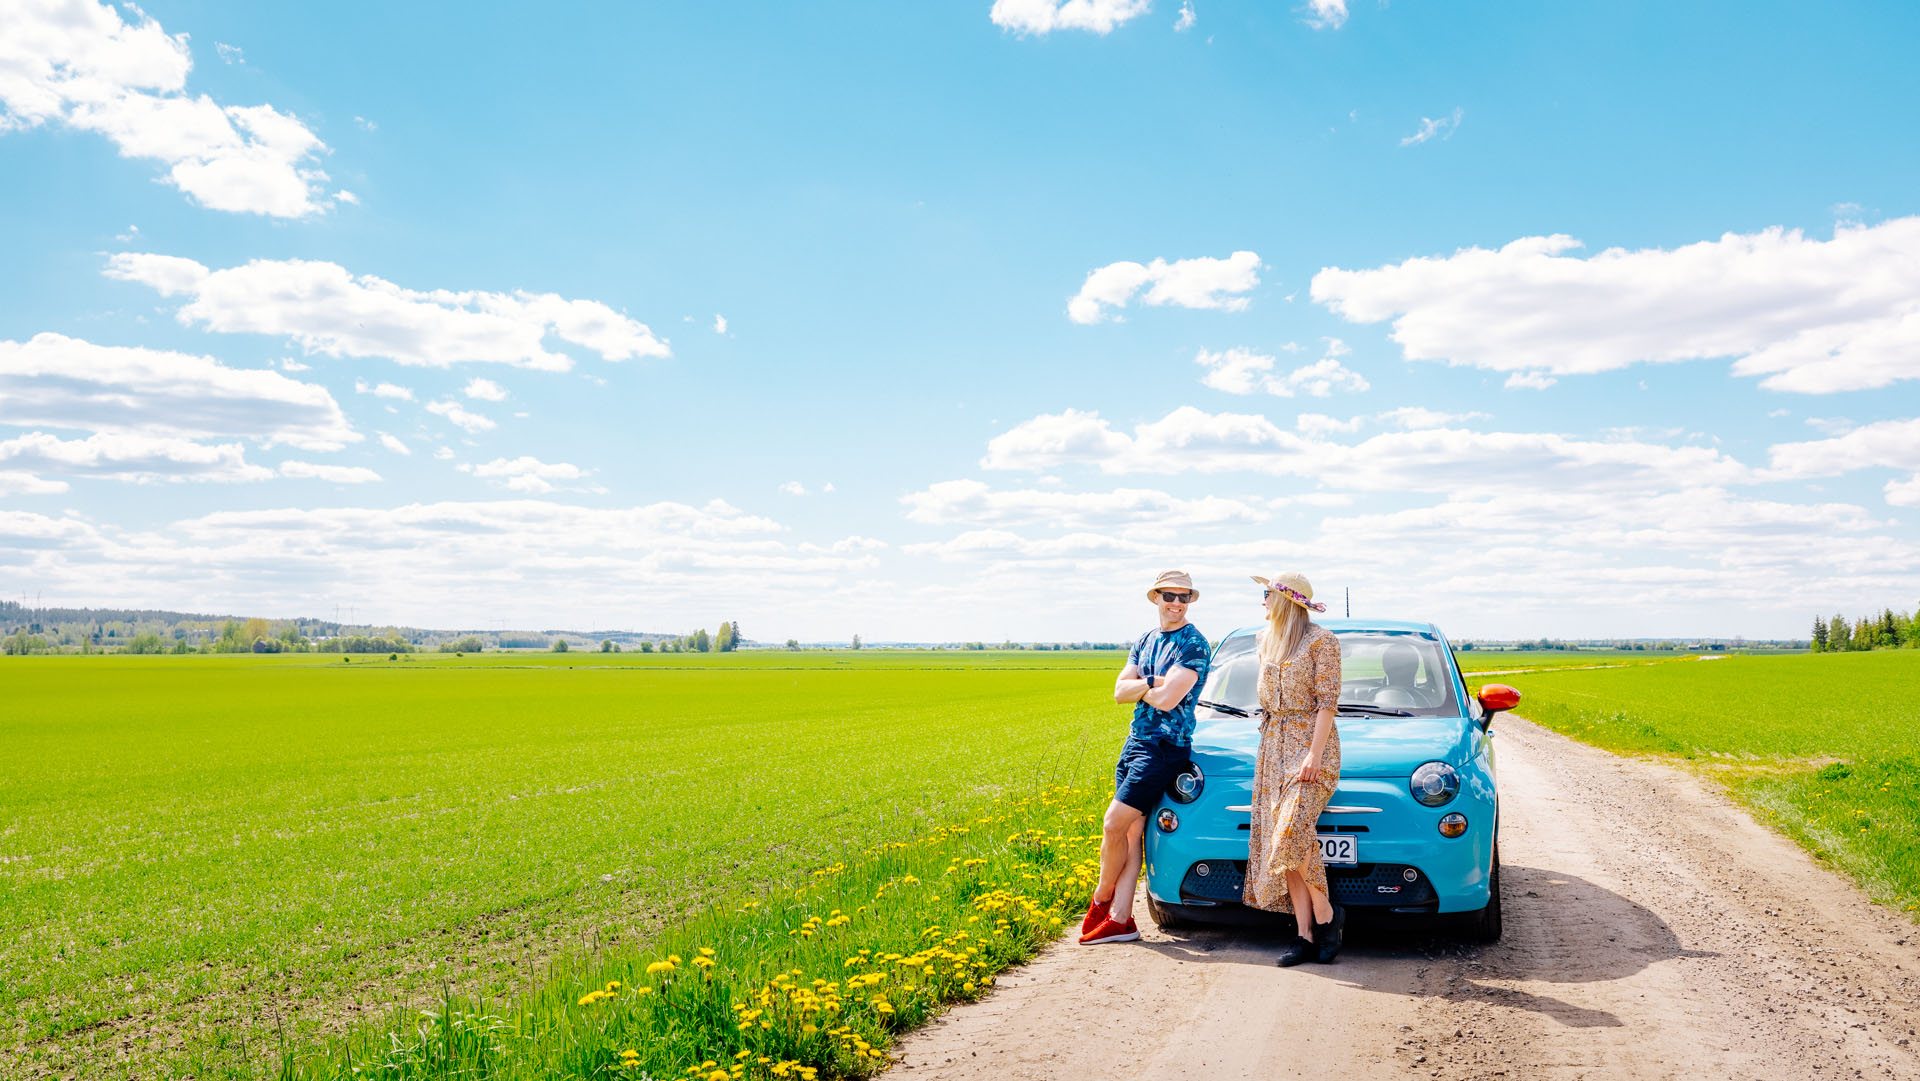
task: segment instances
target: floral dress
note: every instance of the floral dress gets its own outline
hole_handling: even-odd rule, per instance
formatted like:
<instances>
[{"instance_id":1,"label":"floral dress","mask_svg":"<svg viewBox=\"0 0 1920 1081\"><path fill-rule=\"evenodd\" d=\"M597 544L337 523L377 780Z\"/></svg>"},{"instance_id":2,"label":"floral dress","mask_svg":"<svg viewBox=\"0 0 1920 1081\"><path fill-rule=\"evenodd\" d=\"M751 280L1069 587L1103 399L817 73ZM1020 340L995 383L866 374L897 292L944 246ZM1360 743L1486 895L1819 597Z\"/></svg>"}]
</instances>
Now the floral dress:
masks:
<instances>
[{"instance_id":1,"label":"floral dress","mask_svg":"<svg viewBox=\"0 0 1920 1081\"><path fill-rule=\"evenodd\" d=\"M1338 728L1331 731L1323 751L1316 781L1303 784L1294 779L1312 744L1316 711L1337 706L1341 684L1341 652L1336 636L1315 624L1292 656L1280 664L1264 663L1258 679L1258 700L1264 712L1253 790L1250 847L1242 897L1249 907L1285 913L1294 911L1284 873L1296 870L1311 888L1324 892L1327 888L1325 869L1317 839L1317 820L1336 788L1341 762Z\"/></svg>"}]
</instances>

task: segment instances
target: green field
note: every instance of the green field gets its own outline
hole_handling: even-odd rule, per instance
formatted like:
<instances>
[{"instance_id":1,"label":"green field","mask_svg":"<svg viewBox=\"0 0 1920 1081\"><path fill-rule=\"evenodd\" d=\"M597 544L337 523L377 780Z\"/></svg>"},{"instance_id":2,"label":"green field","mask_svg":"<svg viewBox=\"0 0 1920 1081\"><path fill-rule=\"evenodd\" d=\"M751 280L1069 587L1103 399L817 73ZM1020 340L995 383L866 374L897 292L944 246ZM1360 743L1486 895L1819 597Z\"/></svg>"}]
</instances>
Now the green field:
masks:
<instances>
[{"instance_id":1,"label":"green field","mask_svg":"<svg viewBox=\"0 0 1920 1081\"><path fill-rule=\"evenodd\" d=\"M0 1074L69 1073L85 1062L98 1076L248 1075L266 1056L383 1018L398 1004L438 1002L445 988L481 995L522 994L677 928L711 904L794 883L879 845L928 837L1050 787L1104 782L1127 719L1106 697L1119 655L1095 653L863 652L704 655L571 654L384 657L10 657L1 671L9 706L0 719L0 970Z\"/></svg>"},{"instance_id":2,"label":"green field","mask_svg":"<svg viewBox=\"0 0 1920 1081\"><path fill-rule=\"evenodd\" d=\"M0 771L0 1077L535 1077L634 1074L742 1078L866 1075L883 1066L891 1035L946 1004L983 994L997 969L1030 954L1086 896L1095 825L1127 714L1107 699L1118 653L811 650L718 655L560 654L7 658ZM1478 671L1520 669L1521 715L1605 748L1685 757L1887 903L1919 908L1920 652L1679 659L1667 653L1474 653L1461 656Z\"/></svg>"},{"instance_id":3,"label":"green field","mask_svg":"<svg viewBox=\"0 0 1920 1081\"><path fill-rule=\"evenodd\" d=\"M1700 765L1770 823L1854 878L1877 900L1910 912L1920 910L1920 650L1681 660L1625 668L1533 672L1511 681L1525 696L1517 712L1535 722L1606 749L1683 757Z\"/></svg>"},{"instance_id":4,"label":"green field","mask_svg":"<svg viewBox=\"0 0 1920 1081\"><path fill-rule=\"evenodd\" d=\"M1461 669L1465 673L1504 671L1514 672L1575 667L1595 667L1646 664L1691 655L1665 651L1588 650L1576 651L1546 650L1471 650L1456 653Z\"/></svg>"}]
</instances>

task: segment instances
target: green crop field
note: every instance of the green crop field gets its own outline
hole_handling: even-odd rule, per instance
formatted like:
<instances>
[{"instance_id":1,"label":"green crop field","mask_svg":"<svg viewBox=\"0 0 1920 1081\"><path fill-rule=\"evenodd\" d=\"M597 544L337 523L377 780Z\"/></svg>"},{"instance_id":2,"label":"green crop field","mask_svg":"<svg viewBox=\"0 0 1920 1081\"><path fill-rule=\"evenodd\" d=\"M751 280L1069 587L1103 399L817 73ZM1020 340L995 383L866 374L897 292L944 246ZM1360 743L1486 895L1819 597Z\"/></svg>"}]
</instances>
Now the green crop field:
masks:
<instances>
[{"instance_id":1,"label":"green crop field","mask_svg":"<svg viewBox=\"0 0 1920 1081\"><path fill-rule=\"evenodd\" d=\"M821 867L856 866L824 898L873 890L919 864L871 862L888 844L943 840L918 860L979 859L982 875L1032 853L953 840L946 827L990 817L1009 834L1095 811L1127 718L1107 697L1117 653L861 651L707 655L573 654L384 657L276 656L7 658L0 772L0 1076L245 1076L330 1036L388 1032L392 1017L455 997L543 996L574 1011L570 991L587 973L710 917L711 906L811 881ZM740 914L728 933L745 942L769 920L799 922L789 903ZM578 1055L591 1041L541 1028L541 1055ZM1024 801L1056 786L1080 786L1044 806Z\"/></svg>"},{"instance_id":2,"label":"green crop field","mask_svg":"<svg viewBox=\"0 0 1920 1081\"><path fill-rule=\"evenodd\" d=\"M1631 667L1577 671L1538 671L1510 681L1525 695L1517 712L1535 722L1610 750L1679 756L1701 764L1767 821L1860 882L1873 898L1908 911L1920 911L1920 650L1679 660Z\"/></svg>"},{"instance_id":3,"label":"green crop field","mask_svg":"<svg viewBox=\"0 0 1920 1081\"><path fill-rule=\"evenodd\" d=\"M1480 672L1512 672L1573 667L1591 667L1645 664L1688 655L1667 651L1589 650L1575 651L1547 650L1470 650L1456 652L1462 672L1470 674Z\"/></svg>"}]
</instances>

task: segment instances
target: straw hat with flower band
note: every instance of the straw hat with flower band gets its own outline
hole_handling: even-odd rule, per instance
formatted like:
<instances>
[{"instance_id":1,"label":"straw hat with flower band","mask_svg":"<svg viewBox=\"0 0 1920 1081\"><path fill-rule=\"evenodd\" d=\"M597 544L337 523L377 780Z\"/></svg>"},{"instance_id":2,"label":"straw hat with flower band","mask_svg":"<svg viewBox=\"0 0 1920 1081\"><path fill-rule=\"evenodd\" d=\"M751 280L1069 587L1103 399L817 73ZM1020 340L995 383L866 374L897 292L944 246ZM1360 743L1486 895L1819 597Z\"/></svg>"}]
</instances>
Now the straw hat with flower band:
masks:
<instances>
[{"instance_id":1,"label":"straw hat with flower band","mask_svg":"<svg viewBox=\"0 0 1920 1081\"><path fill-rule=\"evenodd\" d=\"M1326 605L1312 601L1313 588L1304 576L1295 572L1287 572L1269 578L1257 575L1251 576L1253 580L1259 583L1268 590L1280 592L1295 604L1303 608L1316 612L1326 612Z\"/></svg>"},{"instance_id":2,"label":"straw hat with flower band","mask_svg":"<svg viewBox=\"0 0 1920 1081\"><path fill-rule=\"evenodd\" d=\"M1162 589L1187 593L1189 602L1197 600L1198 592L1193 585L1191 578L1185 571L1169 570L1160 573L1147 591L1147 599L1152 601L1157 599L1157 595Z\"/></svg>"}]
</instances>

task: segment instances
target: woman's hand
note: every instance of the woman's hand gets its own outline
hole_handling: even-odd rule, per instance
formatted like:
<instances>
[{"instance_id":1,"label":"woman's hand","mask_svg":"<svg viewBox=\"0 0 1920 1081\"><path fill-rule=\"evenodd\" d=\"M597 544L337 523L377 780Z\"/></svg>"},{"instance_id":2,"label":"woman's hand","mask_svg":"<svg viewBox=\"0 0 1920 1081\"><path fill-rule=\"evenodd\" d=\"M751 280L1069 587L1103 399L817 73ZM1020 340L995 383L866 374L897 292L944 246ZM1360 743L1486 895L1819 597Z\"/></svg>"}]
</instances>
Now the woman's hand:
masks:
<instances>
[{"instance_id":1,"label":"woman's hand","mask_svg":"<svg viewBox=\"0 0 1920 1081\"><path fill-rule=\"evenodd\" d=\"M1313 783L1317 781L1319 773L1321 757L1318 751L1310 749L1295 775L1294 780L1301 783Z\"/></svg>"}]
</instances>

